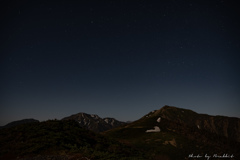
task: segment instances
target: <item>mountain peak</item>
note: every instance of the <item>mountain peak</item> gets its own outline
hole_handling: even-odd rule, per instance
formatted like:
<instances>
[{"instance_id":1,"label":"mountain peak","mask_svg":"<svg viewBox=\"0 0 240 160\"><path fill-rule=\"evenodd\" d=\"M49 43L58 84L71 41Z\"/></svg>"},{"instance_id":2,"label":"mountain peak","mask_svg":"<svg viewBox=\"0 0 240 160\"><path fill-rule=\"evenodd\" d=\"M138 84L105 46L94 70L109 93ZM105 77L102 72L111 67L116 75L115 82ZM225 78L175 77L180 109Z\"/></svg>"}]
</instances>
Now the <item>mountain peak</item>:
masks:
<instances>
[{"instance_id":1,"label":"mountain peak","mask_svg":"<svg viewBox=\"0 0 240 160\"><path fill-rule=\"evenodd\" d=\"M167 106L167 105L158 110L154 111L153 115L156 116L160 116L163 118L175 123L180 124L199 129L200 130L205 130L211 133L212 133L229 138L236 140L240 143L240 120L239 118L220 116L213 116L205 114L199 114L191 110L187 109L179 108L172 106ZM230 131L229 127L230 128L231 128L235 131Z\"/></svg>"},{"instance_id":2,"label":"mountain peak","mask_svg":"<svg viewBox=\"0 0 240 160\"><path fill-rule=\"evenodd\" d=\"M157 110L161 113L170 112L168 111L175 112L179 111L182 112L186 112L184 111L193 113L197 114L197 113L191 110L177 107L173 106L170 106L167 105L163 106L161 109Z\"/></svg>"},{"instance_id":3,"label":"mountain peak","mask_svg":"<svg viewBox=\"0 0 240 160\"><path fill-rule=\"evenodd\" d=\"M225 137L232 140L240 142L240 120L239 118L220 116L213 116L205 114L199 114L191 110L187 109L179 108L172 106L168 106L166 105L159 109L160 110L155 110L147 114L140 119L132 123L128 124L129 127L140 127L142 128L147 127L151 127L150 129L155 126L159 126L162 130L176 130L176 127L182 126L201 132L202 131L206 131L209 133L214 134ZM174 124L172 129L170 126L168 126L163 124L167 124L165 122L169 123L170 124ZM162 119L160 124L157 123L158 118Z\"/></svg>"},{"instance_id":4,"label":"mountain peak","mask_svg":"<svg viewBox=\"0 0 240 160\"><path fill-rule=\"evenodd\" d=\"M102 118L95 114L89 114L82 112L75 114L68 117L63 118L62 120L74 120L78 122L80 126L86 129L91 130L97 132L102 132L119 126L125 124L124 122L121 122L113 118Z\"/></svg>"},{"instance_id":5,"label":"mountain peak","mask_svg":"<svg viewBox=\"0 0 240 160\"><path fill-rule=\"evenodd\" d=\"M164 105L166 106L164 106L161 108L157 110L152 111L146 115L145 116L145 117L154 116L160 116L167 119L173 119L177 116L180 115L184 115L182 114L187 115L187 114L192 115L193 113L193 115L197 114L196 112L186 109L176 107L172 106Z\"/></svg>"}]
</instances>

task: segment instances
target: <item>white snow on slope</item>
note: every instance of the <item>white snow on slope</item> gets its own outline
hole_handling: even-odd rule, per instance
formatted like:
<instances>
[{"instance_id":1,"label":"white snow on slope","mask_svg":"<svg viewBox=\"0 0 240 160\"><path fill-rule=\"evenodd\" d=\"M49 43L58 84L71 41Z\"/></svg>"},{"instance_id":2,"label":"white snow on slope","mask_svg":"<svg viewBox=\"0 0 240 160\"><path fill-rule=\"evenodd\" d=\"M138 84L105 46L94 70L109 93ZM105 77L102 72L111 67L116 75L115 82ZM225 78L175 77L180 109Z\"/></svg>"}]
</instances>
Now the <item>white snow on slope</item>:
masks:
<instances>
[{"instance_id":1,"label":"white snow on slope","mask_svg":"<svg viewBox=\"0 0 240 160\"><path fill-rule=\"evenodd\" d=\"M146 130L147 134L149 132L160 132L160 128L157 126L155 126L154 129Z\"/></svg>"},{"instance_id":2,"label":"white snow on slope","mask_svg":"<svg viewBox=\"0 0 240 160\"><path fill-rule=\"evenodd\" d=\"M109 123L108 119L103 120L107 123Z\"/></svg>"},{"instance_id":3,"label":"white snow on slope","mask_svg":"<svg viewBox=\"0 0 240 160\"><path fill-rule=\"evenodd\" d=\"M114 123L114 120L112 120L111 125L115 124Z\"/></svg>"},{"instance_id":4,"label":"white snow on slope","mask_svg":"<svg viewBox=\"0 0 240 160\"><path fill-rule=\"evenodd\" d=\"M154 129L146 130L146 132L160 132L160 128L157 126L155 126ZM159 122L160 124L161 118L160 116L157 120L158 124Z\"/></svg>"}]
</instances>

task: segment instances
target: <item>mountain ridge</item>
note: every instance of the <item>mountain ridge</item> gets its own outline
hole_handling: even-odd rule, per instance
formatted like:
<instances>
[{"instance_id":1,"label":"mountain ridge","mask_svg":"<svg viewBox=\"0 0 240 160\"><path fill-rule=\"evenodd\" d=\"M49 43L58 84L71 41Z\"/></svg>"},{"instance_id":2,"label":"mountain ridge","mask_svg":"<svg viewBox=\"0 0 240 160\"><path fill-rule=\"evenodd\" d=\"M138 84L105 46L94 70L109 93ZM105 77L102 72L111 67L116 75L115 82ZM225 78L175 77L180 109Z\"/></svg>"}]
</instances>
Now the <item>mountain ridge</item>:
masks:
<instances>
[{"instance_id":1,"label":"mountain ridge","mask_svg":"<svg viewBox=\"0 0 240 160\"><path fill-rule=\"evenodd\" d=\"M114 118L106 117L107 118L102 118L95 114L89 114L82 112L78 112L80 113L74 114L72 115L64 118L61 120L74 120L78 122L80 126L86 129L96 132L101 132L118 127L127 123L119 121Z\"/></svg>"},{"instance_id":2,"label":"mountain ridge","mask_svg":"<svg viewBox=\"0 0 240 160\"><path fill-rule=\"evenodd\" d=\"M159 156L166 156L166 159L189 159L190 153L198 154L204 156L204 154L212 154L210 155L218 154L220 155L226 153L232 154L236 157L233 159L238 159L240 156L238 150L240 147L239 137L240 127L240 118L235 118L219 116L212 116L199 114L193 111L170 106L165 106L157 110L152 111L135 121L122 127L120 127L104 132L107 136L118 139L120 141L142 149L147 153L154 154L155 160Z\"/></svg>"},{"instance_id":3,"label":"mountain ridge","mask_svg":"<svg viewBox=\"0 0 240 160\"><path fill-rule=\"evenodd\" d=\"M158 111L161 116L166 119L173 121L177 123L186 124L193 127L195 126L199 129L203 129L208 131L212 133L215 133L219 135L224 136L228 138L231 138L239 142L240 142L240 119L235 117L219 116L220 115L215 116L204 114L200 114L191 110L179 108L171 106L165 106L158 110Z\"/></svg>"},{"instance_id":4,"label":"mountain ridge","mask_svg":"<svg viewBox=\"0 0 240 160\"><path fill-rule=\"evenodd\" d=\"M9 128L23 124L30 123L35 123L40 121L32 118L28 118L26 119L19 120L13 121L11 122L6 124L6 125L0 127L1 128Z\"/></svg>"}]
</instances>

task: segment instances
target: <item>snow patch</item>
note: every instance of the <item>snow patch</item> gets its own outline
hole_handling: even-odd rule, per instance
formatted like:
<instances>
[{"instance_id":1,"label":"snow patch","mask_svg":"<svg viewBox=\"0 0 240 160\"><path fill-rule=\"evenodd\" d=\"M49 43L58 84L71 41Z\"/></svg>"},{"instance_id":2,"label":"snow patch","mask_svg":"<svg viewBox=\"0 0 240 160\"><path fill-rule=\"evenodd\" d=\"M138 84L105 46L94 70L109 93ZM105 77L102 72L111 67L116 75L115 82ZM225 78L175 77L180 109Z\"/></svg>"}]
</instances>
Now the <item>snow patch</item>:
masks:
<instances>
[{"instance_id":1,"label":"snow patch","mask_svg":"<svg viewBox=\"0 0 240 160\"><path fill-rule=\"evenodd\" d=\"M158 124L159 122L160 124L161 118L160 116L157 120Z\"/></svg>"},{"instance_id":2,"label":"snow patch","mask_svg":"<svg viewBox=\"0 0 240 160\"><path fill-rule=\"evenodd\" d=\"M108 119L103 120L107 123L109 123L108 120Z\"/></svg>"},{"instance_id":3,"label":"snow patch","mask_svg":"<svg viewBox=\"0 0 240 160\"><path fill-rule=\"evenodd\" d=\"M87 123L85 118L84 121L84 125L88 124Z\"/></svg>"},{"instance_id":4,"label":"snow patch","mask_svg":"<svg viewBox=\"0 0 240 160\"><path fill-rule=\"evenodd\" d=\"M147 134L149 132L160 132L160 128L157 126L155 126L154 129L146 130Z\"/></svg>"},{"instance_id":5,"label":"snow patch","mask_svg":"<svg viewBox=\"0 0 240 160\"><path fill-rule=\"evenodd\" d=\"M112 120L111 125L113 125L114 121L115 120Z\"/></svg>"}]
</instances>

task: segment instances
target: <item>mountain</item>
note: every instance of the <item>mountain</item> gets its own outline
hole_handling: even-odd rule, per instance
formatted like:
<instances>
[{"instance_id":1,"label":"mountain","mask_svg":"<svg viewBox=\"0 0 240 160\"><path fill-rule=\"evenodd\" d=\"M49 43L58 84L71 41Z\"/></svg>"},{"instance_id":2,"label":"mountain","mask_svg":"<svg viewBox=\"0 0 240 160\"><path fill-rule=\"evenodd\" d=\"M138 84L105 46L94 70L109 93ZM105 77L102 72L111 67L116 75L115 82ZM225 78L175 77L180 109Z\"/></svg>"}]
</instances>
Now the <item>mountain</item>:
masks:
<instances>
[{"instance_id":1,"label":"mountain","mask_svg":"<svg viewBox=\"0 0 240 160\"><path fill-rule=\"evenodd\" d=\"M183 159L190 160L203 160L219 159L236 160L240 159L240 155L239 151L240 145L239 139L240 123L240 119L236 118L221 116L214 116L203 114L199 114L193 111L185 109L169 106L165 106L160 109L150 112L138 120L133 122L127 123L120 122L113 118L102 118L93 114L80 113L58 120L51 120L43 122L33 123L25 123L6 128L0 129L0 159L37 160L53 159L64 160L91 159L123 159L130 160L134 159L165 160L179 160Z\"/></svg>"},{"instance_id":2,"label":"mountain","mask_svg":"<svg viewBox=\"0 0 240 160\"><path fill-rule=\"evenodd\" d=\"M3 128L8 128L16 126L23 124L30 123L36 123L40 121L33 119L24 119L22 120L14 121L9 123L4 126L0 127Z\"/></svg>"},{"instance_id":3,"label":"mountain","mask_svg":"<svg viewBox=\"0 0 240 160\"><path fill-rule=\"evenodd\" d=\"M160 109L150 112L138 120L121 127L120 127L104 132L105 135L119 140L124 143L135 147L140 150L144 151L147 156L151 159L175 160L182 159L206 159L206 156L212 156L209 158L220 159L224 158L231 159L240 159L239 149L240 147L239 137L240 127L240 119L221 116L211 116L197 113L193 111L169 106L165 106Z\"/></svg>"},{"instance_id":4,"label":"mountain","mask_svg":"<svg viewBox=\"0 0 240 160\"><path fill-rule=\"evenodd\" d=\"M60 121L58 120L48 120L48 121L36 123L29 123L9 128L4 128L0 130L0 159L15 160L57 160L98 159L123 159L127 160L138 159L146 159L141 152L131 147L125 145L107 137L85 129L79 126L78 122L71 120Z\"/></svg>"},{"instance_id":5,"label":"mountain","mask_svg":"<svg viewBox=\"0 0 240 160\"><path fill-rule=\"evenodd\" d=\"M62 120L74 120L78 122L80 126L86 129L96 132L101 132L114 128L118 127L125 124L124 122L121 122L113 118L101 118L97 115L93 114L81 113L77 113L79 114L75 114L68 117L63 118Z\"/></svg>"},{"instance_id":6,"label":"mountain","mask_svg":"<svg viewBox=\"0 0 240 160\"><path fill-rule=\"evenodd\" d=\"M220 136L223 136L229 139L231 139L240 142L240 119L238 118L229 117L221 116L212 116L204 114L198 114L195 112L190 110L177 108L175 107L166 106L153 114L159 114L162 118L173 121L173 122L197 128L200 130L205 130L211 133L214 133Z\"/></svg>"}]
</instances>

